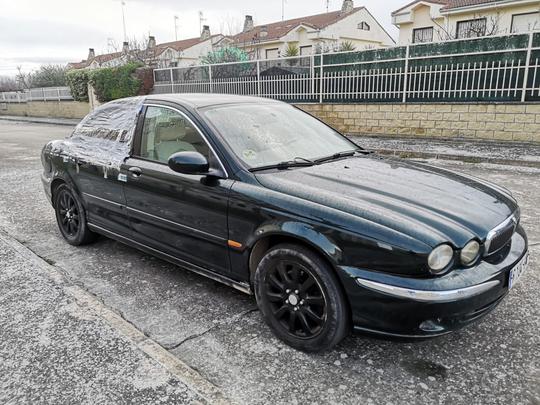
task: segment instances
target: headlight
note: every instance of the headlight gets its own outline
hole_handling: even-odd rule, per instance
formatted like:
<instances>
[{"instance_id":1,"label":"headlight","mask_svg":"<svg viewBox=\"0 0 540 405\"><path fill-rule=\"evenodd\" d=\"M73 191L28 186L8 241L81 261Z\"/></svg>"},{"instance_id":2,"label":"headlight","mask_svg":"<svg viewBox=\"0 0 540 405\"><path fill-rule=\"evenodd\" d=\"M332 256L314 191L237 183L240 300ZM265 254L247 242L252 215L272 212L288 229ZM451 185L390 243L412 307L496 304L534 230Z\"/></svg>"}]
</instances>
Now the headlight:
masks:
<instances>
[{"instance_id":1,"label":"headlight","mask_svg":"<svg viewBox=\"0 0 540 405\"><path fill-rule=\"evenodd\" d=\"M428 265L430 268L432 273L437 274L441 273L450 263L453 257L453 250L451 246L446 244L444 244L437 247L432 251L428 257Z\"/></svg>"},{"instance_id":2,"label":"headlight","mask_svg":"<svg viewBox=\"0 0 540 405\"><path fill-rule=\"evenodd\" d=\"M480 247L479 243L477 241L473 240L468 243L467 244L461 251L460 257L461 261L464 265L469 265L473 263L477 258L479 253Z\"/></svg>"}]
</instances>

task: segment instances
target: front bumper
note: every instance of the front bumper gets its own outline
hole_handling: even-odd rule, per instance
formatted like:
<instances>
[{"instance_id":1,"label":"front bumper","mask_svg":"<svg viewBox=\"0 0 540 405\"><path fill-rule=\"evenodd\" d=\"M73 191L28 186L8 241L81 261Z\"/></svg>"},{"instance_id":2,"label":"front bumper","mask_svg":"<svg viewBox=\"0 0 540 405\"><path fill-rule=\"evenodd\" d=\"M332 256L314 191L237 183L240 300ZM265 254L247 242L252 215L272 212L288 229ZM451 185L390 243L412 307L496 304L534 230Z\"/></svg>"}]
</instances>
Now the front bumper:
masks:
<instances>
[{"instance_id":1,"label":"front bumper","mask_svg":"<svg viewBox=\"0 0 540 405\"><path fill-rule=\"evenodd\" d=\"M522 228L518 227L512 238L507 254L497 261L482 261L474 267L465 269L457 269L442 277L425 279L403 277L369 271L352 267L341 267L340 275L350 302L354 330L393 336L420 338L442 335L464 326L484 316L496 307L509 291L509 273L527 254L528 247L526 234Z\"/></svg>"}]
</instances>

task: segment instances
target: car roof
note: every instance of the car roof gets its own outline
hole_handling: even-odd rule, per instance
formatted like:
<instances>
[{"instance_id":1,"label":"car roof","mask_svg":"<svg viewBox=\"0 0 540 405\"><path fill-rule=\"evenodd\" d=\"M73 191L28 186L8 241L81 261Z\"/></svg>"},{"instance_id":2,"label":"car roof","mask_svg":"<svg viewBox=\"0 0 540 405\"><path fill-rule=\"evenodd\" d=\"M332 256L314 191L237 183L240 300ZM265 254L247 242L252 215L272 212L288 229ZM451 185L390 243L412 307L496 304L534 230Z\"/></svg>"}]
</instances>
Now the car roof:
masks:
<instances>
[{"instance_id":1,"label":"car roof","mask_svg":"<svg viewBox=\"0 0 540 405\"><path fill-rule=\"evenodd\" d=\"M156 94L147 96L145 102L158 101L165 101L172 102L195 108L202 108L210 106L232 104L240 104L244 103L255 104L267 104L271 103L278 104L282 102L266 98L247 96L221 94L185 93L183 94Z\"/></svg>"}]
</instances>

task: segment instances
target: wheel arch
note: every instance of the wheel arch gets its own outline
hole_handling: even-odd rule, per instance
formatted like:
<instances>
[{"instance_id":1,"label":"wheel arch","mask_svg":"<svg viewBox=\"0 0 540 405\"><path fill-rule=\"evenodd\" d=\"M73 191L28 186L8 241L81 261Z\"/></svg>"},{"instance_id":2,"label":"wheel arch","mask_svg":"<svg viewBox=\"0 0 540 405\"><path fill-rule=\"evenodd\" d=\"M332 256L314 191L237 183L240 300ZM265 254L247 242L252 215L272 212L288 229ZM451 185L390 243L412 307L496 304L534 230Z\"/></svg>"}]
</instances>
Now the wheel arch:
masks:
<instances>
[{"instance_id":1,"label":"wheel arch","mask_svg":"<svg viewBox=\"0 0 540 405\"><path fill-rule=\"evenodd\" d=\"M56 177L51 183L51 187L50 185L53 207L55 201L56 193L59 187L63 184L67 184L67 183L64 178Z\"/></svg>"},{"instance_id":2,"label":"wheel arch","mask_svg":"<svg viewBox=\"0 0 540 405\"><path fill-rule=\"evenodd\" d=\"M53 206L54 207L55 196L58 189L62 184L65 184L72 188L76 194L80 197L80 195L79 191L69 176L65 176L60 174L57 174L51 182L50 188L51 192L51 198ZM84 204L83 202L83 206L84 208Z\"/></svg>"},{"instance_id":3,"label":"wheel arch","mask_svg":"<svg viewBox=\"0 0 540 405\"><path fill-rule=\"evenodd\" d=\"M319 233L329 244L322 247L314 240L298 234L283 232L272 232L260 236L254 243L250 249L248 263L250 285L253 285L254 276L258 265L266 253L273 247L278 245L287 243L301 246L310 250L319 256L330 268L336 277L338 285L341 290L347 306L350 321L351 319L352 309L351 304L341 277L339 276L338 262L341 257L341 249L323 235ZM332 246L332 250L328 249Z\"/></svg>"},{"instance_id":4,"label":"wheel arch","mask_svg":"<svg viewBox=\"0 0 540 405\"><path fill-rule=\"evenodd\" d=\"M319 255L332 268L339 279L337 266L342 256L342 250L338 247L336 243L311 225L299 222L285 222L279 225L273 224L260 226L254 234L258 236L249 244L250 248L248 262L248 266L251 282L258 265L265 254L270 249L278 244L287 243L296 244L309 249Z\"/></svg>"}]
</instances>

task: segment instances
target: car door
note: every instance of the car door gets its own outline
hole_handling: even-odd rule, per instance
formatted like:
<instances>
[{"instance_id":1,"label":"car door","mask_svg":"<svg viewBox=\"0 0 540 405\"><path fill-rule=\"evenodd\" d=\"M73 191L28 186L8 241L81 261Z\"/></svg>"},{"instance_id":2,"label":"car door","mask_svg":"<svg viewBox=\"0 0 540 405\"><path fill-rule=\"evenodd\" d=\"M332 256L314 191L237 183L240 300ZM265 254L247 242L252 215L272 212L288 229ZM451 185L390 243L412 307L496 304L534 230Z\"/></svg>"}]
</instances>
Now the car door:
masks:
<instances>
[{"instance_id":1,"label":"car door","mask_svg":"<svg viewBox=\"0 0 540 405\"><path fill-rule=\"evenodd\" d=\"M102 107L87 116L77 127L70 140L71 150L71 158L66 163L66 168L76 187L85 205L86 209L88 222L93 225L124 236L130 235L131 229L125 206L126 202L123 187L122 176L119 177L121 163L129 154L129 145L128 140L123 134L133 129L136 123L137 109L133 105L117 102ZM122 117L115 120L110 117Z\"/></svg>"},{"instance_id":2,"label":"car door","mask_svg":"<svg viewBox=\"0 0 540 405\"><path fill-rule=\"evenodd\" d=\"M233 181L226 179L208 178L204 176L183 174L172 171L167 164L169 157L176 152L185 151L197 151L206 156L211 165L222 165L201 131L185 113L175 108L159 105L147 105L140 134L136 139L133 155L126 161L122 169L127 175L125 190L127 208L135 240L188 263L222 274L229 273L227 213L229 191Z\"/></svg>"}]
</instances>

